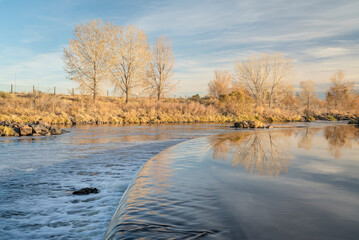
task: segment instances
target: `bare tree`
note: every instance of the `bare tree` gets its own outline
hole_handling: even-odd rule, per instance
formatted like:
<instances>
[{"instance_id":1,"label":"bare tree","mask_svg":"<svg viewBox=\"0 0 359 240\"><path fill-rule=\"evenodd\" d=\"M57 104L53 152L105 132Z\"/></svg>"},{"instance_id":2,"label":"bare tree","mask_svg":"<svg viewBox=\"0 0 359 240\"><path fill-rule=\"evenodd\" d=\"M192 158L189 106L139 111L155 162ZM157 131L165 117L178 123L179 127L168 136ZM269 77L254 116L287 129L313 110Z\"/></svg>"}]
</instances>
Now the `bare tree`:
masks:
<instances>
[{"instance_id":1,"label":"bare tree","mask_svg":"<svg viewBox=\"0 0 359 240\"><path fill-rule=\"evenodd\" d=\"M165 36L160 36L155 42L152 51L152 58L148 72L147 77L144 81L144 85L145 89L151 93L156 95L158 100L163 96L174 90L176 87L178 82L173 82L171 78L173 75L172 69L174 64L174 57L171 42L166 40Z\"/></svg>"},{"instance_id":2,"label":"bare tree","mask_svg":"<svg viewBox=\"0 0 359 240\"><path fill-rule=\"evenodd\" d=\"M231 90L230 88L231 80L231 76L229 72L227 71L215 71L214 74L215 75L215 79L210 81L208 85L209 87L209 95L214 97L218 98L222 95L227 94L229 94Z\"/></svg>"},{"instance_id":3,"label":"bare tree","mask_svg":"<svg viewBox=\"0 0 359 240\"><path fill-rule=\"evenodd\" d=\"M330 79L331 83L331 87L330 88L327 92L326 100L328 105L334 105L335 109L339 107L346 109L353 91L354 87L354 83L346 81L344 78L344 72L340 70L339 70L335 73L334 73Z\"/></svg>"},{"instance_id":4,"label":"bare tree","mask_svg":"<svg viewBox=\"0 0 359 240\"><path fill-rule=\"evenodd\" d=\"M292 62L291 58L286 58L281 54L277 54L275 53L271 55L269 54L262 54L258 56L255 55L251 57L246 61L241 62L237 61L234 68L235 72L233 84L236 86L243 86L251 95L255 101L255 105L257 106L263 103L264 98L267 93L269 97L269 107L271 107L274 98L283 86L285 80L290 74L292 70Z\"/></svg>"},{"instance_id":5,"label":"bare tree","mask_svg":"<svg viewBox=\"0 0 359 240\"><path fill-rule=\"evenodd\" d=\"M292 60L291 58L285 58L283 54L278 54L274 53L274 54L270 56L270 63L271 73L269 76L269 108L271 108L272 104L272 102L277 95L286 87L285 83L285 79L290 75L293 67Z\"/></svg>"},{"instance_id":6,"label":"bare tree","mask_svg":"<svg viewBox=\"0 0 359 240\"><path fill-rule=\"evenodd\" d=\"M111 70L113 76L113 80L116 87L122 90L126 97L126 103L128 102L131 91L135 88L140 86L145 77L146 73L146 67L147 67L151 57L149 44L145 32L139 29L133 25L130 25L126 27L116 27L116 38L117 44L114 50L116 56L114 62L114 66Z\"/></svg>"},{"instance_id":7,"label":"bare tree","mask_svg":"<svg viewBox=\"0 0 359 240\"><path fill-rule=\"evenodd\" d=\"M256 107L261 104L264 97L265 90L268 88L268 80L270 72L269 54L263 54L258 57L256 55L249 57L247 61L239 62L238 60L235 64L235 69L234 67L235 72L233 84L238 87L243 86L250 94L254 99Z\"/></svg>"},{"instance_id":8,"label":"bare tree","mask_svg":"<svg viewBox=\"0 0 359 240\"><path fill-rule=\"evenodd\" d=\"M317 100L317 98L314 87L314 83L312 80L309 80L305 81L301 81L300 84L301 91L299 94L299 96L303 103L306 105L307 109L310 109L311 104Z\"/></svg>"},{"instance_id":9,"label":"bare tree","mask_svg":"<svg viewBox=\"0 0 359 240\"><path fill-rule=\"evenodd\" d=\"M114 42L114 33L113 31L114 27L109 23L103 24L102 20L96 19L83 24L81 24L76 26L74 32L74 39L69 39L69 46L64 48L64 55L65 69L68 74L68 78L78 83L80 90L84 93L92 94L94 102L101 91L105 80L107 80L109 76L109 71L113 63L112 49Z\"/></svg>"}]
</instances>

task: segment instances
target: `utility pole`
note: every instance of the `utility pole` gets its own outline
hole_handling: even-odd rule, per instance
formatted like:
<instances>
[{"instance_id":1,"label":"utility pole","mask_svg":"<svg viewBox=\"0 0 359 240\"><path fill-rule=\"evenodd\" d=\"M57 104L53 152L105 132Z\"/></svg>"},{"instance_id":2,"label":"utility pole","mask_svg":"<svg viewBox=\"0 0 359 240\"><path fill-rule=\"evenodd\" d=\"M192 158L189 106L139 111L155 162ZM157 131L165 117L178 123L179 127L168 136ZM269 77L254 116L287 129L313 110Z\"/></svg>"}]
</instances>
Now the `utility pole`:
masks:
<instances>
[{"instance_id":1,"label":"utility pole","mask_svg":"<svg viewBox=\"0 0 359 240\"><path fill-rule=\"evenodd\" d=\"M11 84L11 95L13 92L13 84Z\"/></svg>"},{"instance_id":2,"label":"utility pole","mask_svg":"<svg viewBox=\"0 0 359 240\"><path fill-rule=\"evenodd\" d=\"M33 93L35 96L35 86L33 84Z\"/></svg>"},{"instance_id":3,"label":"utility pole","mask_svg":"<svg viewBox=\"0 0 359 240\"><path fill-rule=\"evenodd\" d=\"M56 86L54 86L54 95L56 95Z\"/></svg>"}]
</instances>

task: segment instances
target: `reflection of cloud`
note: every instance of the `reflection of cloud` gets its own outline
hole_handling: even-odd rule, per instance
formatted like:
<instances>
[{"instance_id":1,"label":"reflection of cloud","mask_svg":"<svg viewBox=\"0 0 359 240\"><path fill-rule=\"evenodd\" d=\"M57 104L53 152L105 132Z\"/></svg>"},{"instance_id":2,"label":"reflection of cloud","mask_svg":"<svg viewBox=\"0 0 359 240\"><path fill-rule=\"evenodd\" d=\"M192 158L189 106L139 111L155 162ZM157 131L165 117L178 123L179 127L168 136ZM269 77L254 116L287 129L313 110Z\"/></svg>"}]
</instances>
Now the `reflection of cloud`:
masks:
<instances>
[{"instance_id":1,"label":"reflection of cloud","mask_svg":"<svg viewBox=\"0 0 359 240\"><path fill-rule=\"evenodd\" d=\"M283 141L293 133L291 130L289 135L287 131L255 131L251 132L244 132L220 135L213 137L210 146L213 151L214 158L219 159L226 159L230 157L232 162L232 166L242 167L247 171L253 174L273 176L277 176L282 172L287 172L289 165L288 160L289 154L285 151L289 150L282 146Z\"/></svg>"},{"instance_id":2,"label":"reflection of cloud","mask_svg":"<svg viewBox=\"0 0 359 240\"><path fill-rule=\"evenodd\" d=\"M308 172L321 173L331 174L335 174L343 172L343 168L342 167L325 164L320 163L316 162L309 162L311 163L304 164L299 168L303 169Z\"/></svg>"}]
</instances>

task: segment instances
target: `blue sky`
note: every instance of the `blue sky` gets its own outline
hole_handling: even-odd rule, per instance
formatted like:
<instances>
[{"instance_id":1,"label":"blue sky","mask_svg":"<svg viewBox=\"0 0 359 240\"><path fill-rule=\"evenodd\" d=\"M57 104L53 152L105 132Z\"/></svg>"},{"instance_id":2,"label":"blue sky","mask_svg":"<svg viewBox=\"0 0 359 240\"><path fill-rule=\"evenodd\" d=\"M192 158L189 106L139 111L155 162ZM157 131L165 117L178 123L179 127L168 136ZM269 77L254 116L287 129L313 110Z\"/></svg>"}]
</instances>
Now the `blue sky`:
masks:
<instances>
[{"instance_id":1,"label":"blue sky","mask_svg":"<svg viewBox=\"0 0 359 240\"><path fill-rule=\"evenodd\" d=\"M339 69L344 70L347 79L356 82L357 89L359 85L359 0L347 1L284 1L280 0L266 1L214 1L188 0L174 1L131 1L53 0L49 1L31 0L0 0L0 90L7 90L9 85L15 81L18 86L38 86L44 88L55 86L63 91L77 85L67 79L63 67L63 48L71 37L75 25L97 18L119 25L134 24L146 32L151 43L161 34L171 38L176 59L174 79L181 81L176 94L188 96L197 93L204 95L207 91L207 84L213 77L213 70L228 70L232 72L235 60L243 60L256 53L266 53L281 52L286 56L293 58L295 74L292 81L295 87L299 87L299 81L312 80L316 83L317 91L324 91L332 74Z\"/></svg>"}]
</instances>

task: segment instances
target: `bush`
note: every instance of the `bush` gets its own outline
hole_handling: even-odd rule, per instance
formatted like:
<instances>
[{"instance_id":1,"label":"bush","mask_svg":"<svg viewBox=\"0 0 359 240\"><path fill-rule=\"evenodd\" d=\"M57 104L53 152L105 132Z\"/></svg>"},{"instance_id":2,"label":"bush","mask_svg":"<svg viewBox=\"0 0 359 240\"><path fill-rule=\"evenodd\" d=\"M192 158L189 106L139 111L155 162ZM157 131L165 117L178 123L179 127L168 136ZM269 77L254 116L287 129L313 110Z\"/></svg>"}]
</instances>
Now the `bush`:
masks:
<instances>
[{"instance_id":1,"label":"bush","mask_svg":"<svg viewBox=\"0 0 359 240\"><path fill-rule=\"evenodd\" d=\"M3 98L11 98L11 94L9 93L0 91L0 97Z\"/></svg>"},{"instance_id":2,"label":"bush","mask_svg":"<svg viewBox=\"0 0 359 240\"><path fill-rule=\"evenodd\" d=\"M13 129L13 128L5 126L0 126L0 136L14 136L15 134L14 130Z\"/></svg>"}]
</instances>

